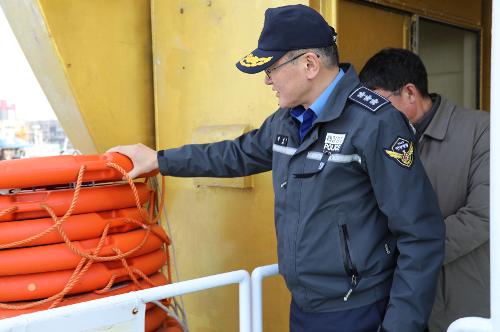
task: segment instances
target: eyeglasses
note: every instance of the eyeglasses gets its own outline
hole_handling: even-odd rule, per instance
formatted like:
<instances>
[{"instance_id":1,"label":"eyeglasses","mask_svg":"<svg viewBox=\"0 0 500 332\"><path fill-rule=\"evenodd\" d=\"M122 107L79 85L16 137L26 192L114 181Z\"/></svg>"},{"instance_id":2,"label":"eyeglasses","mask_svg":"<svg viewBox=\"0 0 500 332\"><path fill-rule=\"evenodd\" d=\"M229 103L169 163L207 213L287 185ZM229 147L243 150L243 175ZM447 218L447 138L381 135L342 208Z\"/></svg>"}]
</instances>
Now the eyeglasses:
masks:
<instances>
[{"instance_id":1,"label":"eyeglasses","mask_svg":"<svg viewBox=\"0 0 500 332\"><path fill-rule=\"evenodd\" d=\"M265 72L268 78L271 79L271 78L270 74L274 71L283 66L293 61L306 54L308 53L306 52L304 52L283 63L273 68L269 68L265 69Z\"/></svg>"},{"instance_id":2,"label":"eyeglasses","mask_svg":"<svg viewBox=\"0 0 500 332\"><path fill-rule=\"evenodd\" d=\"M392 91L384 98L388 99L392 96L397 96L401 95L402 89L403 88L400 88L394 91Z\"/></svg>"}]
</instances>

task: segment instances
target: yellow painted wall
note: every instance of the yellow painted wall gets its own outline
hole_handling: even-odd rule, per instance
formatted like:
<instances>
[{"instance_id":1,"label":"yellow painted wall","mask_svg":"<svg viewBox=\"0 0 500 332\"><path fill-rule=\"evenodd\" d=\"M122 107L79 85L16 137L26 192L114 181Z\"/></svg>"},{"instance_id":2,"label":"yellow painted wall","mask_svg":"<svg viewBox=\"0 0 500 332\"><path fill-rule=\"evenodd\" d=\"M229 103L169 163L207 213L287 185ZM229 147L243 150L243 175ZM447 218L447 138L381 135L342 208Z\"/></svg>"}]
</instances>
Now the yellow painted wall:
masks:
<instances>
[{"instance_id":1,"label":"yellow painted wall","mask_svg":"<svg viewBox=\"0 0 500 332\"><path fill-rule=\"evenodd\" d=\"M353 1L345 0L338 0L338 7L339 13L337 18L338 28L338 42L340 61L351 63L358 73L370 57L384 47L390 47L409 48L408 42L410 18L409 14L398 12ZM385 22L380 25L379 22Z\"/></svg>"},{"instance_id":2,"label":"yellow painted wall","mask_svg":"<svg viewBox=\"0 0 500 332\"><path fill-rule=\"evenodd\" d=\"M139 141L154 147L153 81L152 76L150 8L150 0L89 0L81 1L59 0L39 0L40 6L45 17L49 32L58 50L61 64L64 68L78 106L97 151L102 152L110 147L121 144L134 143ZM56 114L65 112L59 105L52 105ZM65 123L64 130L70 132L74 128L71 123ZM81 144L73 142L78 148Z\"/></svg>"},{"instance_id":3,"label":"yellow painted wall","mask_svg":"<svg viewBox=\"0 0 500 332\"><path fill-rule=\"evenodd\" d=\"M158 148L169 148L192 142L196 129L202 126L243 124L255 128L259 127L263 120L277 108L277 102L270 88L263 84L265 74L247 75L238 71L234 65L240 58L256 48L258 39L263 23L265 9L270 5L270 1L248 1L152 0L152 13L157 129ZM253 189L240 189L221 187L196 187L192 179L167 178L167 201L168 213L176 248L178 269L182 280L239 269L252 270L256 267L277 262L273 212L273 196L270 173L253 176ZM238 307L236 287L205 291L184 297L190 326L193 331L211 332L220 331L236 331L238 324ZM269 331L286 331L288 327L288 311L290 298L281 277L275 277L264 282L264 330ZM276 6L298 2L286 1L273 1L271 5Z\"/></svg>"}]
</instances>

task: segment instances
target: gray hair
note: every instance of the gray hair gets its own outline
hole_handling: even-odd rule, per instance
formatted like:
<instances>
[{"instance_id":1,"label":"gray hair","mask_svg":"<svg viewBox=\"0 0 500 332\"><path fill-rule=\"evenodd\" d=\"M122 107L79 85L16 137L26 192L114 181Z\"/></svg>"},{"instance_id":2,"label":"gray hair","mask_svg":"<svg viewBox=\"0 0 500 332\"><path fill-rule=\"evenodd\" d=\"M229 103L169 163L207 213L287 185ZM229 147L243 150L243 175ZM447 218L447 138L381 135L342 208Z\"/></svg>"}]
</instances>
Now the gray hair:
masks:
<instances>
[{"instance_id":1,"label":"gray hair","mask_svg":"<svg viewBox=\"0 0 500 332\"><path fill-rule=\"evenodd\" d=\"M337 46L338 45L334 44L326 47L294 50L287 53L287 58L290 59L304 52L311 52L317 54L325 67L330 68L337 66L339 62L338 57L338 53Z\"/></svg>"}]
</instances>

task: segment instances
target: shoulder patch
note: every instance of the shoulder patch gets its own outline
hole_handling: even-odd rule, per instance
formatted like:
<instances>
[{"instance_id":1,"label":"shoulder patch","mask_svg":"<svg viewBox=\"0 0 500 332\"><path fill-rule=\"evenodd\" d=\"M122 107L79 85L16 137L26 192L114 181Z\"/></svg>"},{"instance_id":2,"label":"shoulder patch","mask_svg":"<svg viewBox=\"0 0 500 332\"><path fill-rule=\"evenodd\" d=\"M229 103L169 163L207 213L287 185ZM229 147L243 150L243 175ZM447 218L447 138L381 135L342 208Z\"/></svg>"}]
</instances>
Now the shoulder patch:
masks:
<instances>
[{"instance_id":1,"label":"shoulder patch","mask_svg":"<svg viewBox=\"0 0 500 332\"><path fill-rule=\"evenodd\" d=\"M369 89L363 86L361 86L353 91L348 98L353 101L367 109L373 112L375 112L383 106L391 102L383 97Z\"/></svg>"},{"instance_id":2,"label":"shoulder patch","mask_svg":"<svg viewBox=\"0 0 500 332\"><path fill-rule=\"evenodd\" d=\"M395 161L401 166L407 168L411 168L414 158L414 146L412 141L401 137L397 137L397 139L393 143L390 148L384 149L386 156Z\"/></svg>"}]
</instances>

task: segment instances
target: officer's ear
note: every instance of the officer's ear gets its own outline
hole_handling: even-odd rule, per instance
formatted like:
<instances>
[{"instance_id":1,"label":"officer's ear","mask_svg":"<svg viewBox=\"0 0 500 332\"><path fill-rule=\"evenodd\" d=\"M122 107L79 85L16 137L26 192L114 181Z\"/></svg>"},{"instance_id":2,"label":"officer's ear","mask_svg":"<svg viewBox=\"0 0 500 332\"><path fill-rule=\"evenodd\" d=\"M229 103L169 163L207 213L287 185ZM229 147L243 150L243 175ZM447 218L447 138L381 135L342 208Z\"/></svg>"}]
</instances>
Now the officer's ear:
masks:
<instances>
[{"instance_id":1,"label":"officer's ear","mask_svg":"<svg viewBox=\"0 0 500 332\"><path fill-rule=\"evenodd\" d=\"M318 73L320 68L320 60L318 55L312 52L308 52L305 56L305 66L307 78L311 79L317 76Z\"/></svg>"}]
</instances>

